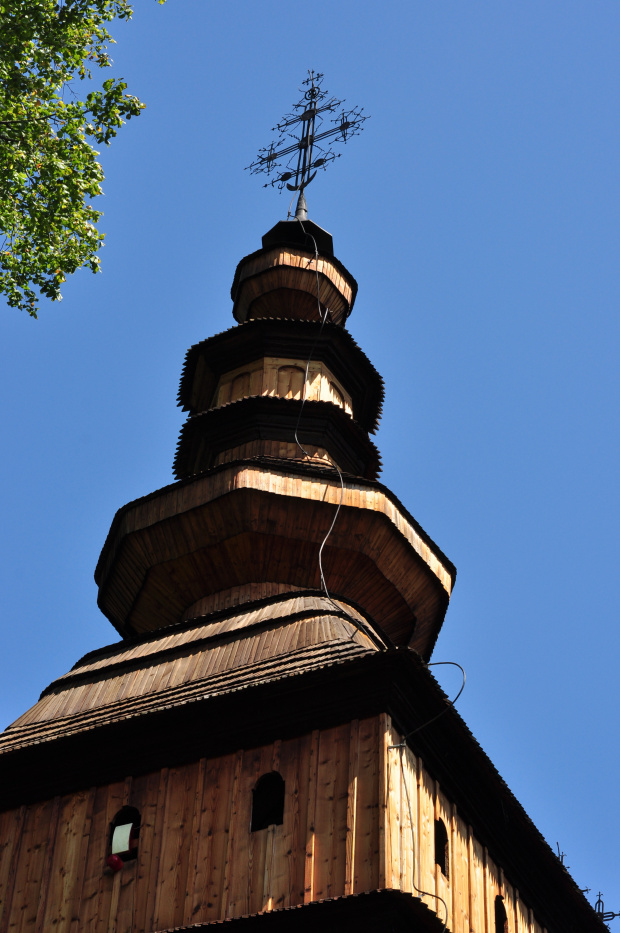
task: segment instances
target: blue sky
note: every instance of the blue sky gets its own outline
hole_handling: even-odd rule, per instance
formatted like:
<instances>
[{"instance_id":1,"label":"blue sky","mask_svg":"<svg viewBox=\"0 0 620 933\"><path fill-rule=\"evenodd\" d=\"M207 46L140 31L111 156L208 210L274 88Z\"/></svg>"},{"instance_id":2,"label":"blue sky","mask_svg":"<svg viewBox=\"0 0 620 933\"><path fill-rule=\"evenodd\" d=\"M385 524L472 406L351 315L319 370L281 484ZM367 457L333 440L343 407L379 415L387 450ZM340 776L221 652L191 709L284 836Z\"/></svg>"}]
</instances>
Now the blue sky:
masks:
<instances>
[{"instance_id":1,"label":"blue sky","mask_svg":"<svg viewBox=\"0 0 620 933\"><path fill-rule=\"evenodd\" d=\"M414 0L377 4L317 0L311 5L170 0L164 7L141 0L132 22L115 24L114 69L148 105L102 155L105 172L103 274L80 273L65 285L63 303L44 306L37 323L7 308L2 317L1 605L5 636L0 685L0 724L4 726L35 702L41 689L87 651L117 638L97 608L93 569L116 508L168 482L182 416L175 402L186 347L233 324L229 291L238 259L259 247L262 234L286 214L288 200L243 171L293 102L308 67L323 71L327 89L372 114L363 133L307 191L311 218L333 233L336 255L359 281L359 296L348 327L386 380L386 405L377 441L384 461L383 479L458 567L457 583L434 660L457 660L467 671L467 686L457 708L554 849L557 841L578 884L604 893L606 909L620 910L617 669L620 644L615 578L618 562L618 265L620 8L615 1ZM458 676L436 667L447 693L458 692Z\"/></svg>"}]
</instances>

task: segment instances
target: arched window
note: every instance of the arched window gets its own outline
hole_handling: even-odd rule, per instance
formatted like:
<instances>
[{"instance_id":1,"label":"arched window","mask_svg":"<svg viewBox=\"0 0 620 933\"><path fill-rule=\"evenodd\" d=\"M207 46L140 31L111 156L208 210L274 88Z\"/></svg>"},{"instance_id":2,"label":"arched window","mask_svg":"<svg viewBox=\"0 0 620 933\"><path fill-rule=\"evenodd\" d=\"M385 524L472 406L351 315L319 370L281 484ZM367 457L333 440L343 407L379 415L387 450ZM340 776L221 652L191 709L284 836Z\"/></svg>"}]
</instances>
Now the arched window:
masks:
<instances>
[{"instance_id":1,"label":"arched window","mask_svg":"<svg viewBox=\"0 0 620 933\"><path fill-rule=\"evenodd\" d=\"M447 878L449 877L449 846L447 830L444 822L440 819L436 819L434 829L435 862L439 867L443 875Z\"/></svg>"},{"instance_id":2,"label":"arched window","mask_svg":"<svg viewBox=\"0 0 620 933\"><path fill-rule=\"evenodd\" d=\"M279 773L274 771L262 775L258 780L253 790L251 832L255 832L271 825L279 825L283 823L285 782Z\"/></svg>"},{"instance_id":3,"label":"arched window","mask_svg":"<svg viewBox=\"0 0 620 933\"><path fill-rule=\"evenodd\" d=\"M138 848L138 841L140 826L140 813L135 807L125 806L116 814L111 824L110 835L110 855L119 857L124 862L137 858Z\"/></svg>"},{"instance_id":4,"label":"arched window","mask_svg":"<svg viewBox=\"0 0 620 933\"><path fill-rule=\"evenodd\" d=\"M232 380L230 396L230 401L233 402L239 399L247 397L250 395L250 372L244 372L239 374Z\"/></svg>"},{"instance_id":5,"label":"arched window","mask_svg":"<svg viewBox=\"0 0 620 933\"><path fill-rule=\"evenodd\" d=\"M508 920L504 904L504 900L501 895L497 895L495 899L495 933L509 933Z\"/></svg>"},{"instance_id":6,"label":"arched window","mask_svg":"<svg viewBox=\"0 0 620 933\"><path fill-rule=\"evenodd\" d=\"M277 373L277 396L285 398L301 399L304 382L305 372L300 367L288 365L279 367Z\"/></svg>"}]
</instances>

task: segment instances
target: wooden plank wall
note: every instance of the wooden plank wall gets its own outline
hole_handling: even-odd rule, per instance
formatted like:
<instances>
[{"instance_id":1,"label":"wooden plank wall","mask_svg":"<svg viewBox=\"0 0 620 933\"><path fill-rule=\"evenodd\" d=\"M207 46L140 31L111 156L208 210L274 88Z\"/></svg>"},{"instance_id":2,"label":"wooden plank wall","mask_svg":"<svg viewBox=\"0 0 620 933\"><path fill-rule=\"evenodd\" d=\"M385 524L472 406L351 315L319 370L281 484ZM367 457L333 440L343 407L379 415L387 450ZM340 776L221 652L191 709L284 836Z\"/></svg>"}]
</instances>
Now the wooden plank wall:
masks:
<instances>
[{"instance_id":1,"label":"wooden plank wall","mask_svg":"<svg viewBox=\"0 0 620 933\"><path fill-rule=\"evenodd\" d=\"M510 933L543 933L542 928L423 765L409 749L399 749L400 738L385 715L313 732L309 735L153 773L47 801L0 814L0 933L83 933L144 933L305 903L318 899L384 888L424 893L424 901L443 918L445 911L451 933L494 933L494 898L503 895ZM104 868L111 821L124 804L138 808L142 817L137 858L115 875ZM284 824L250 833L252 791L261 774L278 770L285 781ZM449 869L447 878L434 860L434 822L442 818L449 835Z\"/></svg>"},{"instance_id":2,"label":"wooden plank wall","mask_svg":"<svg viewBox=\"0 0 620 933\"><path fill-rule=\"evenodd\" d=\"M329 401L344 409L349 415L353 415L351 397L325 364L318 361L311 362L308 366L308 378L304 393L304 385L307 363L305 359L297 359L266 357L252 364L239 367L224 374L220 378L214 396L212 408L217 408L242 398L253 396L271 396L285 398Z\"/></svg>"},{"instance_id":3,"label":"wooden plank wall","mask_svg":"<svg viewBox=\"0 0 620 933\"><path fill-rule=\"evenodd\" d=\"M382 716L383 778L381 789L385 872L381 880L381 887L395 888L416 894L447 923L447 929L453 933L495 933L495 897L502 896L508 920L508 933L547 933L520 898L517 889L512 886L459 814L456 806L445 795L438 784L427 771L422 760L414 755L410 748L400 748L401 737L392 726L389 716ZM434 836L436 819L441 819L447 831L449 847L448 874L447 878L435 860Z\"/></svg>"}]
</instances>

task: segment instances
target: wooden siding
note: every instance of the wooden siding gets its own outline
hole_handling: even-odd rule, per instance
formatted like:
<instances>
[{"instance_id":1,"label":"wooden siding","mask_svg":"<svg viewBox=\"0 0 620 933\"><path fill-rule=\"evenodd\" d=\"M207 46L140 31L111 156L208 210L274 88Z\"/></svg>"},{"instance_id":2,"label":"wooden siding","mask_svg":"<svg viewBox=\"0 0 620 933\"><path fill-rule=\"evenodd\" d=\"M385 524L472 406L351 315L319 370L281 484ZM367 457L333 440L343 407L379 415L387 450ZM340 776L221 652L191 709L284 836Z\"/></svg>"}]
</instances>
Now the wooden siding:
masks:
<instances>
[{"instance_id":1,"label":"wooden siding","mask_svg":"<svg viewBox=\"0 0 620 933\"><path fill-rule=\"evenodd\" d=\"M446 796L424 766L422 759L414 755L410 748L400 748L401 738L391 725L389 717L385 717L384 746L386 780L381 803L385 806L387 886L419 895L431 910L436 912L452 933L496 933L494 907L496 895L502 895L508 919L508 933L543 933L543 927L537 923L531 911L520 899L518 890L505 878L502 868L494 863L485 847L476 839L473 829L459 816L456 806ZM442 819L447 830L449 850L449 870L447 878L435 862L434 841L434 819Z\"/></svg>"},{"instance_id":2,"label":"wooden siding","mask_svg":"<svg viewBox=\"0 0 620 933\"><path fill-rule=\"evenodd\" d=\"M219 920L384 888L420 894L431 909L447 920L450 933L494 933L494 899L499 893L504 899L510 933L544 933L513 887L412 751L400 748L400 738L385 714L215 758L83 791L0 814L0 884L5 895L0 908L0 933L42 933L53 928L59 933L147 933L193 923ZM123 805L135 807L142 813L137 857L115 875L105 868L110 822ZM252 790L262 773L278 770L285 781L284 823L250 833ZM435 814L447 824L450 855L449 875L439 877L433 854Z\"/></svg>"},{"instance_id":3,"label":"wooden siding","mask_svg":"<svg viewBox=\"0 0 620 933\"><path fill-rule=\"evenodd\" d=\"M215 619L200 620L150 638L127 644L123 642L87 656L70 671L47 688L38 703L16 720L0 738L0 749L66 731L84 720L90 725L124 714L132 703L142 709L156 708L175 692L191 689L195 695L208 694L212 683L227 682L231 688L239 675L250 681L268 676L266 665L275 662L292 673L306 665L308 655L320 651L324 661L335 659L343 649L347 656L377 650L377 646L359 626L364 624L363 617L352 607L318 596L303 595L270 603L246 612L238 612ZM343 616L335 615L338 608L342 609Z\"/></svg>"},{"instance_id":4,"label":"wooden siding","mask_svg":"<svg viewBox=\"0 0 620 933\"><path fill-rule=\"evenodd\" d=\"M250 459L260 457L267 457L277 459L287 459L318 464L324 466L341 467L326 448L307 443L299 444L292 442L264 439L257 439L226 449L214 457L214 466L242 459Z\"/></svg>"},{"instance_id":5,"label":"wooden siding","mask_svg":"<svg viewBox=\"0 0 620 933\"><path fill-rule=\"evenodd\" d=\"M306 359L267 357L250 365L240 366L221 375L210 407L219 407L245 397L256 396L269 396L331 402L344 409L349 415L353 416L351 397L326 365L318 361L311 361L308 365L308 377L304 387L305 372L307 363Z\"/></svg>"},{"instance_id":6,"label":"wooden siding","mask_svg":"<svg viewBox=\"0 0 620 933\"><path fill-rule=\"evenodd\" d=\"M303 363L304 369L309 356L312 363L323 365L335 376L336 384L345 387L350 396L355 419L365 430L375 433L378 427L384 396L383 380L347 331L329 322L323 324L297 320L271 319L247 322L202 341L188 350L183 369L178 396L178 404L193 415L211 407L218 382L222 375L235 369L253 371L256 363L262 359L287 357Z\"/></svg>"},{"instance_id":7,"label":"wooden siding","mask_svg":"<svg viewBox=\"0 0 620 933\"><path fill-rule=\"evenodd\" d=\"M243 464L225 465L189 484L177 484L124 508L114 524L96 570L100 607L122 633L151 630L178 621L192 604L214 592L250 583L287 582L294 586L319 587L317 551L333 519L336 506L343 504L325 551L325 569L331 593L357 601L397 644L409 643L415 616L418 622L411 645L428 658L443 619L454 578L454 568L383 487L345 480L343 489L330 470L322 477Z\"/></svg>"},{"instance_id":8,"label":"wooden siding","mask_svg":"<svg viewBox=\"0 0 620 933\"><path fill-rule=\"evenodd\" d=\"M353 305L354 297L353 281L343 268L323 256L316 259L305 251L284 247L277 247L267 251L262 250L248 257L239 264L235 277L236 284L233 314L238 321L244 321L248 318L281 316L288 317L319 318L318 300L322 309L329 308L330 317L336 324L344 323ZM307 296L307 301L303 302L304 292Z\"/></svg>"},{"instance_id":9,"label":"wooden siding","mask_svg":"<svg viewBox=\"0 0 620 933\"><path fill-rule=\"evenodd\" d=\"M301 590L302 588L293 586L283 583L264 582L259 584L253 583L230 588L199 600L186 611L183 621L195 619L207 614L229 609L247 603Z\"/></svg>"}]
</instances>

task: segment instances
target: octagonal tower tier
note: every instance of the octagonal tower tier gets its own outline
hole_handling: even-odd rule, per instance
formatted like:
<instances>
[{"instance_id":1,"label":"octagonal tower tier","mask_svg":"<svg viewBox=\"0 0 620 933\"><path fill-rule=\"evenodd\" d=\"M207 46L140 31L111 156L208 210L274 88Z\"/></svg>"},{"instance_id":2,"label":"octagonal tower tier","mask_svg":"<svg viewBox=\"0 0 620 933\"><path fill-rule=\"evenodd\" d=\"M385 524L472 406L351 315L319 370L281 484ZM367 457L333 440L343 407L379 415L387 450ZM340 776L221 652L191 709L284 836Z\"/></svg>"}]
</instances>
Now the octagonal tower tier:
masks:
<instances>
[{"instance_id":1,"label":"octagonal tower tier","mask_svg":"<svg viewBox=\"0 0 620 933\"><path fill-rule=\"evenodd\" d=\"M262 239L262 248L241 260L236 271L231 291L234 318L241 323L249 319L265 317L283 317L297 319L320 320L327 311L330 320L342 325L351 313L357 292L357 282L333 255L332 236L311 221L292 220L278 223Z\"/></svg>"},{"instance_id":2,"label":"octagonal tower tier","mask_svg":"<svg viewBox=\"0 0 620 933\"><path fill-rule=\"evenodd\" d=\"M194 345L187 353L177 400L189 416L181 431L174 464L177 483L122 508L116 516L96 570L100 608L123 635L143 633L259 599L281 599L285 593L315 593L322 588L319 551L330 595L357 607L385 643L409 644L429 658L445 613L455 575L453 566L389 491L376 481L380 470L379 452L368 436L377 430L383 399L383 380L343 325L354 304L356 281L333 255L332 237L311 221L278 223L263 239L263 247L240 262L231 289L238 326ZM327 539L338 506L338 517Z\"/></svg>"}]
</instances>

